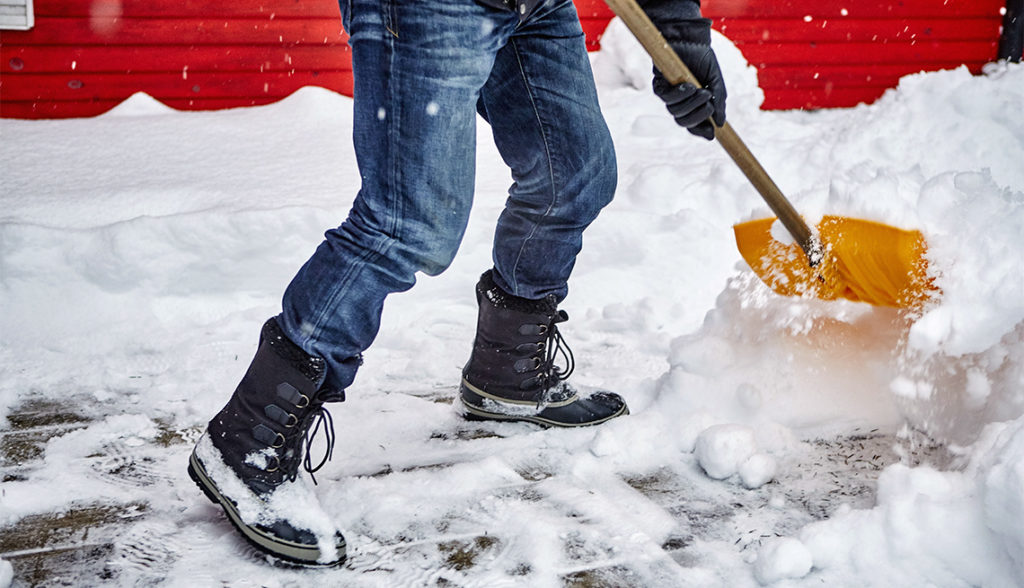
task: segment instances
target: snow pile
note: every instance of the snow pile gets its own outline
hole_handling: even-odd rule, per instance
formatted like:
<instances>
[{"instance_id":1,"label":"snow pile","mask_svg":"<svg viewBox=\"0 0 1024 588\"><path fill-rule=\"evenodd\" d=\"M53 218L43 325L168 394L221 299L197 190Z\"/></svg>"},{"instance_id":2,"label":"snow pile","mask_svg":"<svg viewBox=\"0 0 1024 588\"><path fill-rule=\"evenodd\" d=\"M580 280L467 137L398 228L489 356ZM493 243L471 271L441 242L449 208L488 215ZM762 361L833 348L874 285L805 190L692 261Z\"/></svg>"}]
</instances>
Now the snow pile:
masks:
<instances>
[{"instance_id":1,"label":"snow pile","mask_svg":"<svg viewBox=\"0 0 1024 588\"><path fill-rule=\"evenodd\" d=\"M594 60L601 100L619 152L619 194L587 234L565 307L572 318L563 329L577 359L576 384L623 392L633 414L590 430L548 431L517 424L467 425L450 406L477 318L472 285L489 264L493 224L505 199L510 178L481 123L476 206L459 256L449 271L388 300L380 334L344 404L333 411L338 435L334 461L318 473L315 491L325 511L310 525L343 529L353 558L346 568L321 573L324 584L372 586L441 584L558 586L575 579L626 585L1020 585L1024 577L1024 269L1019 251L1024 243L1024 66L1000 66L977 78L962 70L910 76L874 105L829 112L761 112L755 69L720 35L714 39L730 91L729 119L800 212L812 220L826 213L852 215L924 232L931 271L943 295L918 313L775 296L743 265L732 239L731 224L766 214L766 208L721 149L675 128L650 90L649 60L615 21ZM32 401L81 416L72 429L42 445L42 457L25 467L6 462L0 520L7 524L74 504L140 504L111 541L116 581L130 586L165 577L180 585L220 585L251 576L270 586L309 582L309 578L255 561L184 473L191 444L237 383L290 277L350 206L359 181L350 143L351 102L324 90L308 88L273 106L183 114L138 95L102 118L65 121L0 121L0 415L15 414ZM922 451L923 437L942 443L937 451ZM838 446L851 461L832 468ZM0 586L13 568L0 559Z\"/></svg>"},{"instance_id":2,"label":"snow pile","mask_svg":"<svg viewBox=\"0 0 1024 588\"><path fill-rule=\"evenodd\" d=\"M968 466L963 472L940 472L928 467L909 468L902 465L890 466L879 479L878 506L868 511L844 510L828 520L809 525L800 532L799 540L812 555L815 569L826 578L841 580L876 574L896 584L909 584L1007 586L1019 585L1024 575L1024 527L1020 523L1024 514L1024 419L1012 422L989 425L974 450ZM778 554L767 550L758 556L769 562L780 558Z\"/></svg>"}]
</instances>

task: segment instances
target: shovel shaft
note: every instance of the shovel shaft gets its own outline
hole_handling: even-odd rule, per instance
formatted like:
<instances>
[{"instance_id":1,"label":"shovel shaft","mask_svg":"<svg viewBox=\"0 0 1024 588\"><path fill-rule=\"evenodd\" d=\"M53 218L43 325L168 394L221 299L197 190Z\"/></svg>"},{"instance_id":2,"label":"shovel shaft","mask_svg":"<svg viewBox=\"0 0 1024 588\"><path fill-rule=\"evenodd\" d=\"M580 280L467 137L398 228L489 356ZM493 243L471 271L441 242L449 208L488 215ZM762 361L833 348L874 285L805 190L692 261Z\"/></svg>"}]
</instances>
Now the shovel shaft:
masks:
<instances>
[{"instance_id":1,"label":"shovel shaft","mask_svg":"<svg viewBox=\"0 0 1024 588\"><path fill-rule=\"evenodd\" d=\"M715 135L718 141L759 193L783 225L805 252L812 266L817 264L821 256L821 246L808 226L734 130L727 121L722 127L716 127Z\"/></svg>"},{"instance_id":2,"label":"shovel shaft","mask_svg":"<svg viewBox=\"0 0 1024 588\"><path fill-rule=\"evenodd\" d=\"M822 257L821 244L765 170L727 121L723 126L715 125L715 137L762 197L807 255L811 265L815 266ZM607 4L639 40L667 81L672 84L690 83L701 88L700 83L671 47L654 24L634 0L604 0Z\"/></svg>"}]
</instances>

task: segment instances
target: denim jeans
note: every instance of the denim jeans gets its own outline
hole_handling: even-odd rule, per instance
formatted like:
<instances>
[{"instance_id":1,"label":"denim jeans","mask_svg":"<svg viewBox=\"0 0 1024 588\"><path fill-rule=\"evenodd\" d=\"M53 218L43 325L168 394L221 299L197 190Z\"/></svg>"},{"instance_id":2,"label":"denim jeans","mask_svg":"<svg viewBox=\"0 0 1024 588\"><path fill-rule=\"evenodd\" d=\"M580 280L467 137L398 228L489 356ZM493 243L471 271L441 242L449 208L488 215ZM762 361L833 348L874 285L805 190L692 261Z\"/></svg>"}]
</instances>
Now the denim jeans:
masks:
<instances>
[{"instance_id":1,"label":"denim jeans","mask_svg":"<svg viewBox=\"0 0 1024 588\"><path fill-rule=\"evenodd\" d=\"M476 121L478 113L490 123L498 149L514 180L495 231L493 253L495 279L504 290L524 298L566 297L567 280L582 245L582 232L612 198L617 175L612 142L599 107L580 23L571 0L544 0L524 18L511 9L497 9L469 0L341 0L342 16L352 47L354 82L354 144L362 184L346 221L331 231L287 287L279 322L287 335L306 352L327 359L330 386L342 390L352 382L362 353L376 337L385 296L412 288L417 271L436 276L451 264L465 231L474 192Z\"/></svg>"}]
</instances>

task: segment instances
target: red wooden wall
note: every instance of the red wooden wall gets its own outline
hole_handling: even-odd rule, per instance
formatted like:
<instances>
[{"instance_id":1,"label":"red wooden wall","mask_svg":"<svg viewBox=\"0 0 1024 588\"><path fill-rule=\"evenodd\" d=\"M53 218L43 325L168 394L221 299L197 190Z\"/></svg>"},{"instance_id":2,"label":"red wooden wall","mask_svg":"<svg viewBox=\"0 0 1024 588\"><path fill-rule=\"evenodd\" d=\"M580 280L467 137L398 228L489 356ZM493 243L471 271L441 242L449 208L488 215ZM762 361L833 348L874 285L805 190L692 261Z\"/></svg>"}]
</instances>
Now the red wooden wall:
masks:
<instances>
[{"instance_id":1,"label":"red wooden wall","mask_svg":"<svg viewBox=\"0 0 1024 588\"><path fill-rule=\"evenodd\" d=\"M35 29L26 32L4 31L0 37L0 116L26 118L89 116L105 112L135 92L143 91L178 109L208 109L263 104L279 99L308 84L351 94L350 56L336 0L268 0L233 2L205 2L198 0L35 0Z\"/></svg>"},{"instance_id":2,"label":"red wooden wall","mask_svg":"<svg viewBox=\"0 0 1024 588\"><path fill-rule=\"evenodd\" d=\"M703 0L703 13L714 20L714 27L730 39L758 71L759 84L765 93L764 109L814 108L850 106L875 100L888 88L894 87L901 76L912 73L953 68L965 63L972 72L979 73L983 64L996 59L1005 0Z\"/></svg>"},{"instance_id":3,"label":"red wooden wall","mask_svg":"<svg viewBox=\"0 0 1024 588\"><path fill-rule=\"evenodd\" d=\"M261 104L275 101L308 84L351 93L350 56L335 0L267 0L212 4L195 0L35 0L35 29L0 33L0 117L53 118L94 115L108 110L136 91L143 91L178 109L208 109ZM968 65L974 72L996 56L1003 0L703 0L703 10L757 68L768 109L846 106L872 101L906 73ZM612 13L601 0L576 0L590 49L595 49Z\"/></svg>"}]
</instances>

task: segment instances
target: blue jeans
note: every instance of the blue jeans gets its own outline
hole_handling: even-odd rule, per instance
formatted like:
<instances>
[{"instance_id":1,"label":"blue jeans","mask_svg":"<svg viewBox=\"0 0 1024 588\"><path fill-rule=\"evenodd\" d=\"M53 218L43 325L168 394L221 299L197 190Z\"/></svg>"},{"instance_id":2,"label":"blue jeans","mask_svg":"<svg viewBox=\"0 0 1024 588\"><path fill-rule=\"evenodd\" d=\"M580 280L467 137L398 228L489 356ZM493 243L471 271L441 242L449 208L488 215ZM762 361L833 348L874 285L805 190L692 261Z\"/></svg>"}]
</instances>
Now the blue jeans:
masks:
<instances>
[{"instance_id":1,"label":"blue jeans","mask_svg":"<svg viewBox=\"0 0 1024 588\"><path fill-rule=\"evenodd\" d=\"M354 76L354 143L362 184L346 221L331 231L286 289L279 322L287 335L306 352L328 360L328 385L342 390L352 382L362 353L376 337L385 296L412 288L417 271L436 276L450 265L464 234L474 193L476 119L479 112L491 125L496 145L515 179L495 231L493 254L496 281L504 290L524 298L566 297L568 278L582 244L582 233L613 196L617 176L613 144L601 113L579 21L571 0L544 0L522 20L514 10L488 7L471 0L341 0L343 22L350 35Z\"/></svg>"}]
</instances>

